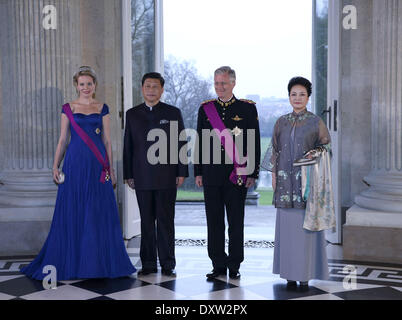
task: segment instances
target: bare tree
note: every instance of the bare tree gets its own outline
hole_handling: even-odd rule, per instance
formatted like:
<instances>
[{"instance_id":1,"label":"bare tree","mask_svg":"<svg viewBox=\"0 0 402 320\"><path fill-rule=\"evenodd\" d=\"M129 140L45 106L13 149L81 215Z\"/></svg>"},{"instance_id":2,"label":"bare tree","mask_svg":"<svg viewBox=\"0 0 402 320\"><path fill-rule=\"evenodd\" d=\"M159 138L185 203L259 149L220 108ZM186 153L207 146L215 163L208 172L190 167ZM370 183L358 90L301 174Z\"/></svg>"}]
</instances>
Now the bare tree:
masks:
<instances>
[{"instance_id":1,"label":"bare tree","mask_svg":"<svg viewBox=\"0 0 402 320\"><path fill-rule=\"evenodd\" d=\"M164 101L169 104L176 106L181 109L182 114L186 129L187 128L191 128L195 129L197 124L198 109L202 102L212 97L213 95L211 91L212 87L212 80L208 80L204 79L199 75L197 70L191 62L187 61L180 61L170 56L165 62L165 72L164 76L166 81L165 82ZM193 175L193 167L192 164L189 168L189 178L185 180L185 182L182 189L200 191L195 186L195 181Z\"/></svg>"},{"instance_id":2,"label":"bare tree","mask_svg":"<svg viewBox=\"0 0 402 320\"><path fill-rule=\"evenodd\" d=\"M191 62L187 61L179 61L173 57L169 57L165 62L165 93L164 100L169 104L176 106L181 109L184 121L187 128L196 128L198 109L201 103L205 100L210 99L213 95L211 92L211 88L212 81L203 79L199 74L197 70Z\"/></svg>"},{"instance_id":3,"label":"bare tree","mask_svg":"<svg viewBox=\"0 0 402 320\"><path fill-rule=\"evenodd\" d=\"M141 40L152 34L153 34L153 20L154 0L147 0L137 1L132 1L132 19L131 24L133 45L141 44Z\"/></svg>"},{"instance_id":4,"label":"bare tree","mask_svg":"<svg viewBox=\"0 0 402 320\"><path fill-rule=\"evenodd\" d=\"M141 90L141 79L143 74L153 71L154 65L154 0L137 0L132 2L131 12L132 10L131 28L132 50L132 58L133 92L134 104L138 104L142 101Z\"/></svg>"}]
</instances>

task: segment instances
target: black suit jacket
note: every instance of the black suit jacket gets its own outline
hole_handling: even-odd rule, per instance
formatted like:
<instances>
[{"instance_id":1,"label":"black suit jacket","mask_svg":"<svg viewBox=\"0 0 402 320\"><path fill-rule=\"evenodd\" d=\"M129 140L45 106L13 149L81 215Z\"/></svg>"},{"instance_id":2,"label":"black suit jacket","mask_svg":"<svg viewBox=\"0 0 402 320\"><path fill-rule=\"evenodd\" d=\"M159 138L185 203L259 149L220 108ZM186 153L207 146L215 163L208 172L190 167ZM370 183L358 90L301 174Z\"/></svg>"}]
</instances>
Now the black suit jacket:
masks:
<instances>
[{"instance_id":1,"label":"black suit jacket","mask_svg":"<svg viewBox=\"0 0 402 320\"><path fill-rule=\"evenodd\" d=\"M200 107L198 111L197 131L198 135L198 144L199 148L195 154L194 175L203 177L203 185L220 186L225 184L229 179L230 174L234 168L234 164L225 164L226 150L220 145L221 157L221 163L214 165L213 158L213 138L210 138L210 156L209 163L202 162L204 151L202 147L203 143L202 134L202 129L207 129L211 130L212 126L208 118L205 113L203 106L206 103L212 102L227 129L232 130L236 128L242 131L239 136L243 143L243 156L247 155L250 160L254 159L254 170L249 176L258 180L260 164L260 134L257 110L254 102L247 100L240 100L234 97L227 103L223 103L217 99L204 102ZM254 129L255 135L254 143L255 147L253 154L247 154L247 129ZM240 153L241 151L237 144Z\"/></svg>"},{"instance_id":2,"label":"black suit jacket","mask_svg":"<svg viewBox=\"0 0 402 320\"><path fill-rule=\"evenodd\" d=\"M160 102L152 108L147 107L144 103L130 109L126 113L126 125L124 138L123 161L123 175L124 179L134 179L135 188L138 190L151 190L172 188L176 187L176 177L188 177L188 165L180 163L178 155L180 150L187 141L178 141L179 136L184 127L181 111L177 108L161 102ZM159 142L159 136L153 141L147 141L148 133L153 129L161 129L160 133L165 133L167 140L164 142ZM161 162L154 164L150 163L148 157L149 155L158 157ZM162 147L166 147L167 156L165 159L161 149L156 147L156 143ZM178 130L172 130L170 125L175 123ZM175 154L178 161L174 163L175 158L170 156Z\"/></svg>"}]
</instances>

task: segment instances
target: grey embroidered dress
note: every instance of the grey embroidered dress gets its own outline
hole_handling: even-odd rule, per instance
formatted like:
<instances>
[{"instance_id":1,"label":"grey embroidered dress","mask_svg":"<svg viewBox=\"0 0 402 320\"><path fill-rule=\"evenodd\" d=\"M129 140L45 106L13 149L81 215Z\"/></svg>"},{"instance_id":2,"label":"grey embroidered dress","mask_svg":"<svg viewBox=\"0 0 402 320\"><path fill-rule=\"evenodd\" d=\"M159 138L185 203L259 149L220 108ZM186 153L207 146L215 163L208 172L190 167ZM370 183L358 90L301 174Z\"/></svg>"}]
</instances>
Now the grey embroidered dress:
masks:
<instances>
[{"instance_id":1,"label":"grey embroidered dress","mask_svg":"<svg viewBox=\"0 0 402 320\"><path fill-rule=\"evenodd\" d=\"M302 199L301 168L292 166L294 161L301 158L305 153L320 146L328 147L330 142L329 132L321 118L306 110L305 110L299 113L292 112L281 117L276 122L271 142L263 161L261 167L276 174L276 186L273 199L273 203L277 209L276 221L274 259L273 272L288 280L301 281L307 281L311 279L328 279L328 268L325 236L324 232L314 232L303 229L303 224L306 204Z\"/></svg>"},{"instance_id":2,"label":"grey embroidered dress","mask_svg":"<svg viewBox=\"0 0 402 320\"><path fill-rule=\"evenodd\" d=\"M294 208L305 209L305 202L302 201L301 192L301 166L293 168L293 161L301 158L307 152L319 146L329 144L330 140L329 132L321 118L306 110L297 114L293 112L285 115L279 118L275 125L270 147L267 152L261 165L264 169L276 173L277 183L273 201L276 208Z\"/></svg>"}]
</instances>

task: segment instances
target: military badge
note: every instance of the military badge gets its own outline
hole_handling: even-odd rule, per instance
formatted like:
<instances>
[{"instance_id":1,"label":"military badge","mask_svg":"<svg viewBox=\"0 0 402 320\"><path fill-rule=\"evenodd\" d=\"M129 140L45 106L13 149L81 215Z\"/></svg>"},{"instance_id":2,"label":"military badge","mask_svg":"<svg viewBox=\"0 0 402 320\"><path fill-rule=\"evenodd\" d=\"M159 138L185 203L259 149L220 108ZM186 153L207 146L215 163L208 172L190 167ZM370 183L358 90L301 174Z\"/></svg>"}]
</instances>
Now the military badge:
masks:
<instances>
[{"instance_id":1,"label":"military badge","mask_svg":"<svg viewBox=\"0 0 402 320\"><path fill-rule=\"evenodd\" d=\"M201 103L201 105L203 105L210 102L214 102L217 100L215 99L209 99L211 100L206 100Z\"/></svg>"},{"instance_id":2,"label":"military badge","mask_svg":"<svg viewBox=\"0 0 402 320\"><path fill-rule=\"evenodd\" d=\"M252 100L246 99L240 99L240 101L245 102L251 104L255 104L257 103Z\"/></svg>"},{"instance_id":3,"label":"military badge","mask_svg":"<svg viewBox=\"0 0 402 320\"><path fill-rule=\"evenodd\" d=\"M244 119L242 118L240 118L237 114L236 117L232 118L232 120L236 121L240 121Z\"/></svg>"},{"instance_id":4,"label":"military badge","mask_svg":"<svg viewBox=\"0 0 402 320\"><path fill-rule=\"evenodd\" d=\"M236 126L232 131L231 129L231 132L235 137L239 136L242 132L242 130Z\"/></svg>"}]
</instances>

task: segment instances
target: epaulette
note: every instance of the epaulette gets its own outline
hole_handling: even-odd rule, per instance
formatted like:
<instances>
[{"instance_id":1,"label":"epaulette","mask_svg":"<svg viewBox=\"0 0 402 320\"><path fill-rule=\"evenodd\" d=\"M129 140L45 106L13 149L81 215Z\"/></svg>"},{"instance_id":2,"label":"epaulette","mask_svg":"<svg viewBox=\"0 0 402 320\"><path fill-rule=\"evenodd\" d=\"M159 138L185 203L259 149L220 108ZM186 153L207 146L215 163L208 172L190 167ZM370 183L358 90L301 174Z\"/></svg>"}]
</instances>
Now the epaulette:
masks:
<instances>
[{"instance_id":1,"label":"epaulette","mask_svg":"<svg viewBox=\"0 0 402 320\"><path fill-rule=\"evenodd\" d=\"M255 104L257 103L252 100L244 99L239 99L240 101L245 102L251 104Z\"/></svg>"},{"instance_id":2,"label":"epaulette","mask_svg":"<svg viewBox=\"0 0 402 320\"><path fill-rule=\"evenodd\" d=\"M201 105L203 105L210 102L214 101L214 102L218 99L209 99L211 100L206 100L201 103Z\"/></svg>"}]
</instances>

